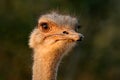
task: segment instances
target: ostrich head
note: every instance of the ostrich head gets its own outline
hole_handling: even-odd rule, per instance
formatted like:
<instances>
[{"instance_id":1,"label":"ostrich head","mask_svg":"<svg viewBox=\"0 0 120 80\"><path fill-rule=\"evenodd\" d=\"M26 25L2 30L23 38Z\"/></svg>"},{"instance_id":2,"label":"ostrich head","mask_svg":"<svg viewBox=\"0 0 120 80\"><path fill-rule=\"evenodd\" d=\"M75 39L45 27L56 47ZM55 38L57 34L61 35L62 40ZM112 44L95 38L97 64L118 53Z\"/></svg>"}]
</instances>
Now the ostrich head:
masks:
<instances>
[{"instance_id":1,"label":"ostrich head","mask_svg":"<svg viewBox=\"0 0 120 80\"><path fill-rule=\"evenodd\" d=\"M42 46L43 46L49 49L56 49L60 50L58 49L64 50L60 48L62 48L66 49L67 48L75 45L76 41L81 41L83 39L83 35L77 32L80 27L80 26L77 19L75 17L71 17L68 15L61 15L54 12L50 14L47 14L43 15L39 18L38 23L36 27L33 31L30 37L30 42L29 44L31 48L36 48Z\"/></svg>"}]
</instances>

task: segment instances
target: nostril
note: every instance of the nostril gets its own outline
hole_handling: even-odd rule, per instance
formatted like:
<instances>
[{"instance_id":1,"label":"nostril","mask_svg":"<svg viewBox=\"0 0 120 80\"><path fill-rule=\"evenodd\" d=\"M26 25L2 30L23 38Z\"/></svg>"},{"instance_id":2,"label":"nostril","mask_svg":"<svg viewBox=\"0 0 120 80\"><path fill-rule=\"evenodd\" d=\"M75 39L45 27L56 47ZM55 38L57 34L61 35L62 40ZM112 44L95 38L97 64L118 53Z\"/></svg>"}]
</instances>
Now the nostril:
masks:
<instances>
[{"instance_id":1,"label":"nostril","mask_svg":"<svg viewBox=\"0 0 120 80\"><path fill-rule=\"evenodd\" d=\"M63 34L70 34L66 31L63 31Z\"/></svg>"}]
</instances>

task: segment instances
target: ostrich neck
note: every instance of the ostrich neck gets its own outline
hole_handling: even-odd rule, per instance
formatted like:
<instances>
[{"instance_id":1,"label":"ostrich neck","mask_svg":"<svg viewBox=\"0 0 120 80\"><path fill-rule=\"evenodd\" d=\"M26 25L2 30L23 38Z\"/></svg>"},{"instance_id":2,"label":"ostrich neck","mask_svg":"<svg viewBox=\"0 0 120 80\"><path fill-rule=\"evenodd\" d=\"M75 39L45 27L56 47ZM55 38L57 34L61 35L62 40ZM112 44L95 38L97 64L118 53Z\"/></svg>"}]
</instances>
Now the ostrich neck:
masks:
<instances>
[{"instance_id":1,"label":"ostrich neck","mask_svg":"<svg viewBox=\"0 0 120 80\"><path fill-rule=\"evenodd\" d=\"M50 50L39 49L35 49L37 50L33 50L35 51L34 56L33 71L33 80L56 80L57 73L56 75L58 67L58 66L60 62L63 55L59 53L62 53L58 50L52 50L52 52L50 48Z\"/></svg>"}]
</instances>

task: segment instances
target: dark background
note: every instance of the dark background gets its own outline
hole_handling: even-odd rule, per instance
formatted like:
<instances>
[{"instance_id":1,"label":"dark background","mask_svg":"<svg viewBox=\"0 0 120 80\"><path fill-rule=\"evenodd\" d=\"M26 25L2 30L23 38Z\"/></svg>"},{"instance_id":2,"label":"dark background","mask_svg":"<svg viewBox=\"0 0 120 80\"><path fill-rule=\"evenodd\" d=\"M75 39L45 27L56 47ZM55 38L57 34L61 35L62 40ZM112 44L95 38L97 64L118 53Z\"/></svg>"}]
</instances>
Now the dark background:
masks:
<instances>
[{"instance_id":1,"label":"dark background","mask_svg":"<svg viewBox=\"0 0 120 80\"><path fill-rule=\"evenodd\" d=\"M28 48L28 43L29 35L32 30L36 24L37 22L38 17L42 14L49 12L52 10L56 10L62 13L64 12L67 13L75 15L78 17L82 26L80 30L80 32L84 34L85 38L83 42L79 43L77 47L75 47L73 51L67 56L64 59L61 63L58 74L58 80L120 80L120 0L0 0L0 80L31 80L32 72L32 50Z\"/></svg>"}]
</instances>

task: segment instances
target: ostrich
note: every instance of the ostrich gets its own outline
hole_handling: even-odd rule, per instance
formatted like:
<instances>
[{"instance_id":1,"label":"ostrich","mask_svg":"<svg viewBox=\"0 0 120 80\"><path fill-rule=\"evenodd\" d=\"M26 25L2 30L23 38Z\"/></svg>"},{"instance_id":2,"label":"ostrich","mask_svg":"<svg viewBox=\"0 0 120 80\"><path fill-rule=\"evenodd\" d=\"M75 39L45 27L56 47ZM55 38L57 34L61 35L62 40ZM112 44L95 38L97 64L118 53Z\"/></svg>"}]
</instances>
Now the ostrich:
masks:
<instances>
[{"instance_id":1,"label":"ostrich","mask_svg":"<svg viewBox=\"0 0 120 80\"><path fill-rule=\"evenodd\" d=\"M83 35L77 32L78 28L80 27L78 23L78 20L74 17L72 17L68 15L62 15L55 12L54 12L47 14L43 15L38 19L38 23L36 27L33 31L30 36L29 44L30 48L32 48L34 52L33 59L33 73L32 80L56 80L57 72L59 64L64 55L70 51L75 45L77 41L81 41L83 39Z\"/></svg>"}]
</instances>

